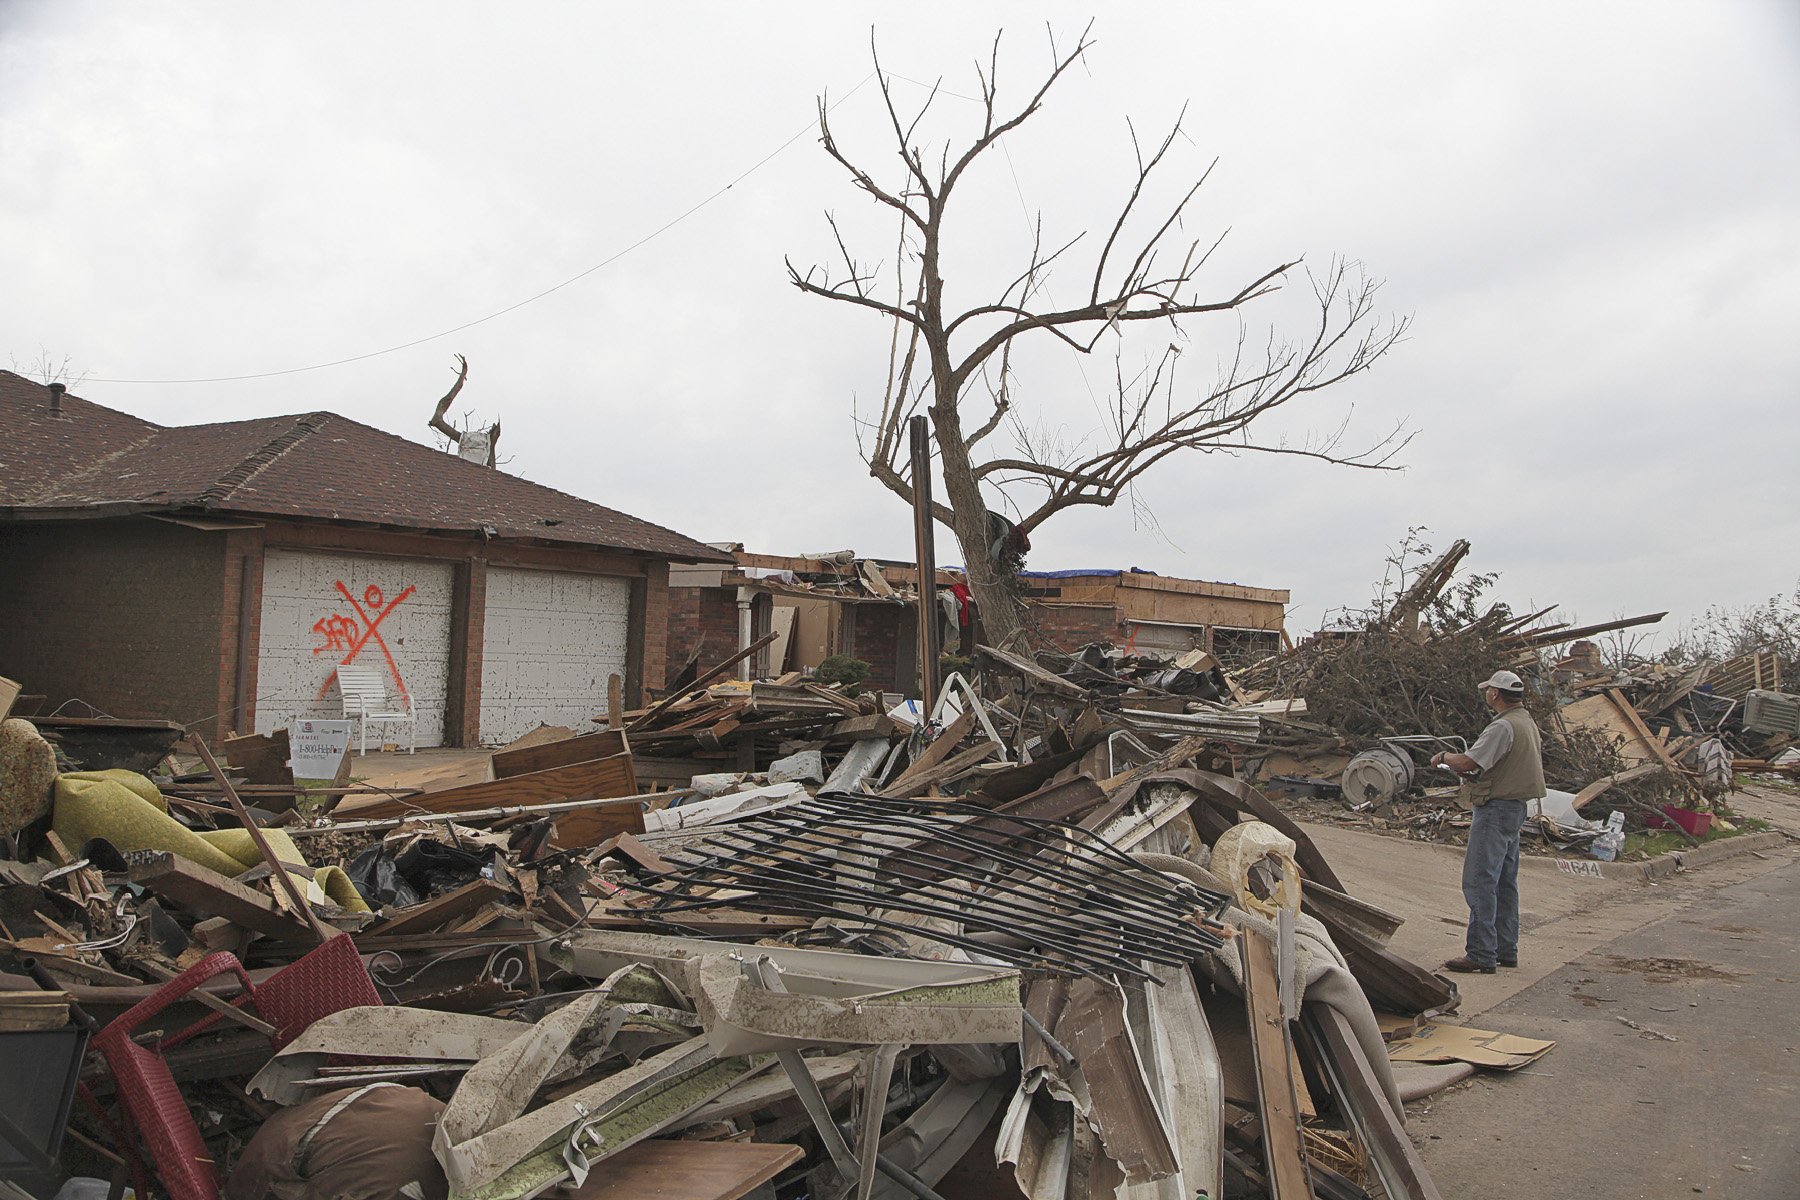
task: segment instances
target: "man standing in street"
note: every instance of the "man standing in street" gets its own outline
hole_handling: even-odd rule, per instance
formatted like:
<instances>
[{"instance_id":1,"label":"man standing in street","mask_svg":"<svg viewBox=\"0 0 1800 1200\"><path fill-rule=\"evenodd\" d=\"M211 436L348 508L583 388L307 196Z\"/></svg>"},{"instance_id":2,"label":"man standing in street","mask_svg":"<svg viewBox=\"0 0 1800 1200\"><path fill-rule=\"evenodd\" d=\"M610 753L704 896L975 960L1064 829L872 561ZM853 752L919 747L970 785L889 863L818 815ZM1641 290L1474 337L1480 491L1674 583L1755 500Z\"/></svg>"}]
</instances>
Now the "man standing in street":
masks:
<instances>
[{"instance_id":1,"label":"man standing in street","mask_svg":"<svg viewBox=\"0 0 1800 1200\"><path fill-rule=\"evenodd\" d=\"M1445 765L1462 777L1462 797L1472 814L1461 885L1470 912L1464 956L1444 964L1452 972L1493 974L1497 966L1514 967L1518 964L1519 904L1517 881L1521 833L1529 802L1546 796L1540 734L1523 702L1524 684L1519 675L1502 669L1479 686L1486 704L1497 714L1465 753L1439 753L1431 758L1431 766Z\"/></svg>"}]
</instances>

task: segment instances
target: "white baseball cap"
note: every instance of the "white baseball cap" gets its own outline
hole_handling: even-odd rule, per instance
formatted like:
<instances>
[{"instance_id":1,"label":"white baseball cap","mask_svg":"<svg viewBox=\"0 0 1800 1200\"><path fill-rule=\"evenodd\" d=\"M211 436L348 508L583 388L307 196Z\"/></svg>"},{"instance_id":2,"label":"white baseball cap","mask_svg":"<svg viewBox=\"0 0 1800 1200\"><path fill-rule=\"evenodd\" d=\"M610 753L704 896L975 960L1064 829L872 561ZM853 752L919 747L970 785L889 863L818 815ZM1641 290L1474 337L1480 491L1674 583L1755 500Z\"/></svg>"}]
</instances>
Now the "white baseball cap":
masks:
<instances>
[{"instance_id":1,"label":"white baseball cap","mask_svg":"<svg viewBox=\"0 0 1800 1200\"><path fill-rule=\"evenodd\" d=\"M1494 688L1504 692L1515 693L1522 693L1524 689L1524 682L1518 674L1507 670L1501 670L1495 672L1490 678L1478 685L1478 690L1485 690L1489 688Z\"/></svg>"}]
</instances>

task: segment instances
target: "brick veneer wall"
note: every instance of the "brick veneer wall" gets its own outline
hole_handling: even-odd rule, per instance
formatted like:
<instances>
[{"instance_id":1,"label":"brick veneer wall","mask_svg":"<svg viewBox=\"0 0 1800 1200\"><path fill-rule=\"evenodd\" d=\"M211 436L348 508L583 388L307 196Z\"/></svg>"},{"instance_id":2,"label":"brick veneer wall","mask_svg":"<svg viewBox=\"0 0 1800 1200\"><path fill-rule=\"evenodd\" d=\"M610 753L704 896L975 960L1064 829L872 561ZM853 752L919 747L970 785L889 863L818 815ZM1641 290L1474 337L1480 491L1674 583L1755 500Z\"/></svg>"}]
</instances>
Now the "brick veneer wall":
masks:
<instances>
[{"instance_id":1,"label":"brick veneer wall","mask_svg":"<svg viewBox=\"0 0 1800 1200\"><path fill-rule=\"evenodd\" d=\"M220 635L225 606L225 538L147 518L0 526L0 673L47 697L46 713L71 699L83 700L111 716L195 722L209 738L219 733L220 673L228 666ZM88 715L74 707L68 715ZM235 648L228 659L235 669Z\"/></svg>"},{"instance_id":2,"label":"brick veneer wall","mask_svg":"<svg viewBox=\"0 0 1800 1200\"><path fill-rule=\"evenodd\" d=\"M907 610L898 605L886 604L857 604L851 606L853 627L852 656L870 663L871 672L864 686L875 690L894 691L907 690L898 686L898 648L901 626Z\"/></svg>"},{"instance_id":3,"label":"brick veneer wall","mask_svg":"<svg viewBox=\"0 0 1800 1200\"><path fill-rule=\"evenodd\" d=\"M1121 611L1112 605L1061 605L1043 602L1031 602L1026 605L1026 623L1035 644L1071 653L1093 642L1123 643L1125 636Z\"/></svg>"},{"instance_id":4,"label":"brick veneer wall","mask_svg":"<svg viewBox=\"0 0 1800 1200\"><path fill-rule=\"evenodd\" d=\"M698 649L700 670L706 670L739 649L739 618L736 587L666 587L666 630L665 665L661 676L646 676L668 688Z\"/></svg>"}]
</instances>

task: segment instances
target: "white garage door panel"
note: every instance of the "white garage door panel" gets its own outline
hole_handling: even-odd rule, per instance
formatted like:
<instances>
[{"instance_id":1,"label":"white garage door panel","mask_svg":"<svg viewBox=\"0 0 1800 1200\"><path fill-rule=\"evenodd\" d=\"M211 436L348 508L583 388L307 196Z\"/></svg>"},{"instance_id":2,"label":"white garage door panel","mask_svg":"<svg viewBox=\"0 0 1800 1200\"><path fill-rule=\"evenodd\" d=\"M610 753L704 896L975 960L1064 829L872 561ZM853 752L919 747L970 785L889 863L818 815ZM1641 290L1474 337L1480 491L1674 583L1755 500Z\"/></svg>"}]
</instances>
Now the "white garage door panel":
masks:
<instances>
[{"instance_id":1,"label":"white garage door panel","mask_svg":"<svg viewBox=\"0 0 1800 1200\"><path fill-rule=\"evenodd\" d=\"M490 568L487 579L480 721L481 741L491 745L505 744L543 722L583 730L606 705L608 677L626 670L631 585L626 579L561 572Z\"/></svg>"},{"instance_id":2,"label":"white garage door panel","mask_svg":"<svg viewBox=\"0 0 1800 1200\"><path fill-rule=\"evenodd\" d=\"M256 731L267 734L301 716L336 716L340 704L332 680L335 669L346 661L382 670L392 697L410 694L418 719L418 745L442 745L448 683L453 567L446 563L356 555L271 550L265 556L256 712Z\"/></svg>"}]
</instances>

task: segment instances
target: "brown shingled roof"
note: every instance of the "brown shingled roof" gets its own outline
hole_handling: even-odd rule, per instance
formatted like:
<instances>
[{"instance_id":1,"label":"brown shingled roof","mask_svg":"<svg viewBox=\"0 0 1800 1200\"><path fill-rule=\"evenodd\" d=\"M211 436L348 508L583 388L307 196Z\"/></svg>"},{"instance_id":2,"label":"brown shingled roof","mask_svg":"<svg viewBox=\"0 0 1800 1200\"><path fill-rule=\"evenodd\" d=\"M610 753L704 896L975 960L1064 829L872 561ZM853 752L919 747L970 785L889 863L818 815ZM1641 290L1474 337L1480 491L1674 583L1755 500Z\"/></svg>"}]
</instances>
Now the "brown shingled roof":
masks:
<instances>
[{"instance_id":1,"label":"brown shingled roof","mask_svg":"<svg viewBox=\"0 0 1800 1200\"><path fill-rule=\"evenodd\" d=\"M181 427L159 427L68 396L64 420L49 417L47 388L0 370L0 507L46 510L116 510L119 506L203 510L466 532L489 526L496 536L628 550L681 561L729 561L729 556L675 532L498 470L482 466L328 412Z\"/></svg>"}]
</instances>

